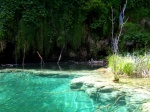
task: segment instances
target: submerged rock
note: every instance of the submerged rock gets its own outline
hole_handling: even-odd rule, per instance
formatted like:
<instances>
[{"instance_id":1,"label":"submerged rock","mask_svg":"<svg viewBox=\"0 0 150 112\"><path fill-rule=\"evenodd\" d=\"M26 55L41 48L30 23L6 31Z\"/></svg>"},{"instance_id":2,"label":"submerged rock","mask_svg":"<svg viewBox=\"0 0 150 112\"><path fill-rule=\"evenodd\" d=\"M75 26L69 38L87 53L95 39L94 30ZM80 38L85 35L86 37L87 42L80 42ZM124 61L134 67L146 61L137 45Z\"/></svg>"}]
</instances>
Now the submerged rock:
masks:
<instances>
[{"instance_id":1,"label":"submerged rock","mask_svg":"<svg viewBox=\"0 0 150 112\"><path fill-rule=\"evenodd\" d=\"M96 97L97 95L97 89L95 88L88 88L90 89L86 89L86 93L88 93L88 95L92 98Z\"/></svg>"},{"instance_id":2,"label":"submerged rock","mask_svg":"<svg viewBox=\"0 0 150 112\"><path fill-rule=\"evenodd\" d=\"M81 89L82 85L83 87L83 82L82 81L74 80L73 80L70 85L70 88L73 89Z\"/></svg>"},{"instance_id":3,"label":"submerged rock","mask_svg":"<svg viewBox=\"0 0 150 112\"><path fill-rule=\"evenodd\" d=\"M121 85L111 82L107 82L107 81L103 79L99 80L92 78L92 76L84 76L72 80L70 84L70 86L72 89L76 89L85 91L89 96L95 100L95 101L100 102L103 104L115 106L113 105L122 105L126 107L127 111L131 112L135 111L136 112L140 110L142 107L142 111L139 112L150 112L150 103L148 103L150 100L150 91L140 88L131 87L123 85Z\"/></svg>"}]
</instances>

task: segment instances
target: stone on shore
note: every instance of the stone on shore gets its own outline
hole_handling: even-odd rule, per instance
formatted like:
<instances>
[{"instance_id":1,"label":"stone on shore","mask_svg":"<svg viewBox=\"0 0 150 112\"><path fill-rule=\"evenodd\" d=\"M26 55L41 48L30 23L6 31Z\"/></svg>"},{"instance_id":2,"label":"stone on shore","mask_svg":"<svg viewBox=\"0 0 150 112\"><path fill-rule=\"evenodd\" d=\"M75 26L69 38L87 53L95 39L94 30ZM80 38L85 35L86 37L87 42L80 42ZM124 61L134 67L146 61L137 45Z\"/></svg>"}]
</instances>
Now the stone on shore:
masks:
<instances>
[{"instance_id":1,"label":"stone on shore","mask_svg":"<svg viewBox=\"0 0 150 112\"><path fill-rule=\"evenodd\" d=\"M150 112L150 102L142 104L141 112Z\"/></svg>"},{"instance_id":2,"label":"stone on shore","mask_svg":"<svg viewBox=\"0 0 150 112\"><path fill-rule=\"evenodd\" d=\"M117 104L121 104L126 106L128 111L132 111L131 112L135 110L137 111L141 108L142 111L140 112L150 112L150 91L146 90L146 89L131 87L123 85L117 84L118 83L109 82L102 78L103 79L99 79L92 77L94 76L84 76L82 77L76 78L71 81L70 85L71 89L75 89L85 91L89 96L95 100L104 104L113 104L113 103Z\"/></svg>"}]
</instances>

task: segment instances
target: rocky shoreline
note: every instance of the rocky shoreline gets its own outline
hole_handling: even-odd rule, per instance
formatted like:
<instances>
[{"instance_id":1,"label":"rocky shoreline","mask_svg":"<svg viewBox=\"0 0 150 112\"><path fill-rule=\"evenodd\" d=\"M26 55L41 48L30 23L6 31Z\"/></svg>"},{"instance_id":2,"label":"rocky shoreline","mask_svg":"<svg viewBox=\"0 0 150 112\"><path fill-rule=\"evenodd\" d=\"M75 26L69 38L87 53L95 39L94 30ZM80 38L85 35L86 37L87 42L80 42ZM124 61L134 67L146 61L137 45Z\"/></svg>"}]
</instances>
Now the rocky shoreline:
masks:
<instances>
[{"instance_id":1,"label":"rocky shoreline","mask_svg":"<svg viewBox=\"0 0 150 112\"><path fill-rule=\"evenodd\" d=\"M63 78L73 77L75 78L71 80L70 84L70 88L73 90L86 92L89 96L90 97L97 102L100 102L105 105L96 107L99 109L102 109L107 107L121 104L125 106L126 107L123 112L150 112L150 89L142 87L136 87L118 83L114 83L113 81L110 81L106 78L110 76L105 77L101 76L98 72L92 71L69 71L55 71L43 70L45 71L38 70L40 71L35 70L31 70L13 69L6 69L0 71L1 73L6 72L28 72L33 73L36 75L44 77L46 76L50 77ZM107 73L106 74L103 73L105 76Z\"/></svg>"},{"instance_id":2,"label":"rocky shoreline","mask_svg":"<svg viewBox=\"0 0 150 112\"><path fill-rule=\"evenodd\" d=\"M85 76L73 79L70 84L70 88L74 90L84 91L92 98L96 101L98 101L104 103L108 102L109 103L113 101L113 104L122 103L126 106L127 110L125 111L129 112L132 112L136 110L136 112L150 112L150 91L149 89L133 87L131 86L123 85L116 83L112 82L108 82L107 80L103 78L99 79L95 78L91 75L87 76Z\"/></svg>"}]
</instances>

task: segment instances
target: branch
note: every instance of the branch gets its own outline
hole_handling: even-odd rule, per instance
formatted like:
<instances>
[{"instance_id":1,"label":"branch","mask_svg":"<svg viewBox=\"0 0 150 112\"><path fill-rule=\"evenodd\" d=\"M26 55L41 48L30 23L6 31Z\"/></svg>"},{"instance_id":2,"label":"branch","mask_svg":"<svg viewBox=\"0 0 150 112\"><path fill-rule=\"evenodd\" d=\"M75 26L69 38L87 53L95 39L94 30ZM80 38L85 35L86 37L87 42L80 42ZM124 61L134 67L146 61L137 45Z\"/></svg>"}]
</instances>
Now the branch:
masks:
<instances>
[{"instance_id":1,"label":"branch","mask_svg":"<svg viewBox=\"0 0 150 112\"><path fill-rule=\"evenodd\" d=\"M122 23L121 26L119 34L117 40L119 41L122 31L122 29L125 23L128 21L129 17L128 17L125 22Z\"/></svg>"},{"instance_id":2,"label":"branch","mask_svg":"<svg viewBox=\"0 0 150 112\"><path fill-rule=\"evenodd\" d=\"M111 18L112 24L112 41L113 39L114 27L114 21L115 19L113 15L113 8L111 6L112 16L112 20Z\"/></svg>"},{"instance_id":3,"label":"branch","mask_svg":"<svg viewBox=\"0 0 150 112\"><path fill-rule=\"evenodd\" d=\"M24 70L24 62L25 58L26 46L26 40L24 44L24 46L23 57L22 64Z\"/></svg>"},{"instance_id":4,"label":"branch","mask_svg":"<svg viewBox=\"0 0 150 112\"><path fill-rule=\"evenodd\" d=\"M62 49L60 53L60 55L58 59L57 63L58 65L60 61L62 56L62 53L65 47L65 44L64 44Z\"/></svg>"},{"instance_id":5,"label":"branch","mask_svg":"<svg viewBox=\"0 0 150 112\"><path fill-rule=\"evenodd\" d=\"M122 24L124 24L128 21L129 17L128 17L124 23Z\"/></svg>"},{"instance_id":6,"label":"branch","mask_svg":"<svg viewBox=\"0 0 150 112\"><path fill-rule=\"evenodd\" d=\"M41 60L41 67L43 63L44 64L43 58L42 57L38 51L37 52L37 53L39 57Z\"/></svg>"},{"instance_id":7,"label":"branch","mask_svg":"<svg viewBox=\"0 0 150 112\"><path fill-rule=\"evenodd\" d=\"M115 24L114 20L117 18L111 19L109 16L110 21L113 21Z\"/></svg>"}]
</instances>

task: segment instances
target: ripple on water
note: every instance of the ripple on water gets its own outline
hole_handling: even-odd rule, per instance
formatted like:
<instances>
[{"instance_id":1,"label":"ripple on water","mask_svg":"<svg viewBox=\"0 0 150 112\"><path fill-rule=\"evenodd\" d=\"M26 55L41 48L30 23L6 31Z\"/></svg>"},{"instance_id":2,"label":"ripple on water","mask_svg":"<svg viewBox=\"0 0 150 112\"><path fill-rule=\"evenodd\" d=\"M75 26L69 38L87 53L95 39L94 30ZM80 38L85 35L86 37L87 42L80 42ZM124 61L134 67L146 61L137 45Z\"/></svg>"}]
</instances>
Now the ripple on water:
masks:
<instances>
[{"instance_id":1,"label":"ripple on water","mask_svg":"<svg viewBox=\"0 0 150 112\"><path fill-rule=\"evenodd\" d=\"M70 90L69 83L71 79L69 78L56 78L44 77L36 76L30 73L20 72L13 72L11 73L0 73L0 112L94 112L94 104L93 99L89 98L87 94L81 91L74 91Z\"/></svg>"},{"instance_id":2,"label":"ripple on water","mask_svg":"<svg viewBox=\"0 0 150 112\"><path fill-rule=\"evenodd\" d=\"M103 90L97 95L92 96L96 98L91 99L85 92L81 91L76 91L70 90L70 82L71 78L67 78L63 77L59 78L46 77L37 76L32 73L24 72L11 72L7 73L0 73L0 112L128 112L130 108L131 112L135 110L135 107L130 104L127 104L127 100L124 94L122 98L122 94L118 91L105 91L106 89L108 90L108 88L103 88ZM138 97L141 98L141 97L146 99L146 92L144 96L139 95ZM138 99L136 94L135 96L132 96L132 99ZM116 98L120 98L118 99L116 103ZM133 101L136 102L136 100Z\"/></svg>"}]
</instances>

